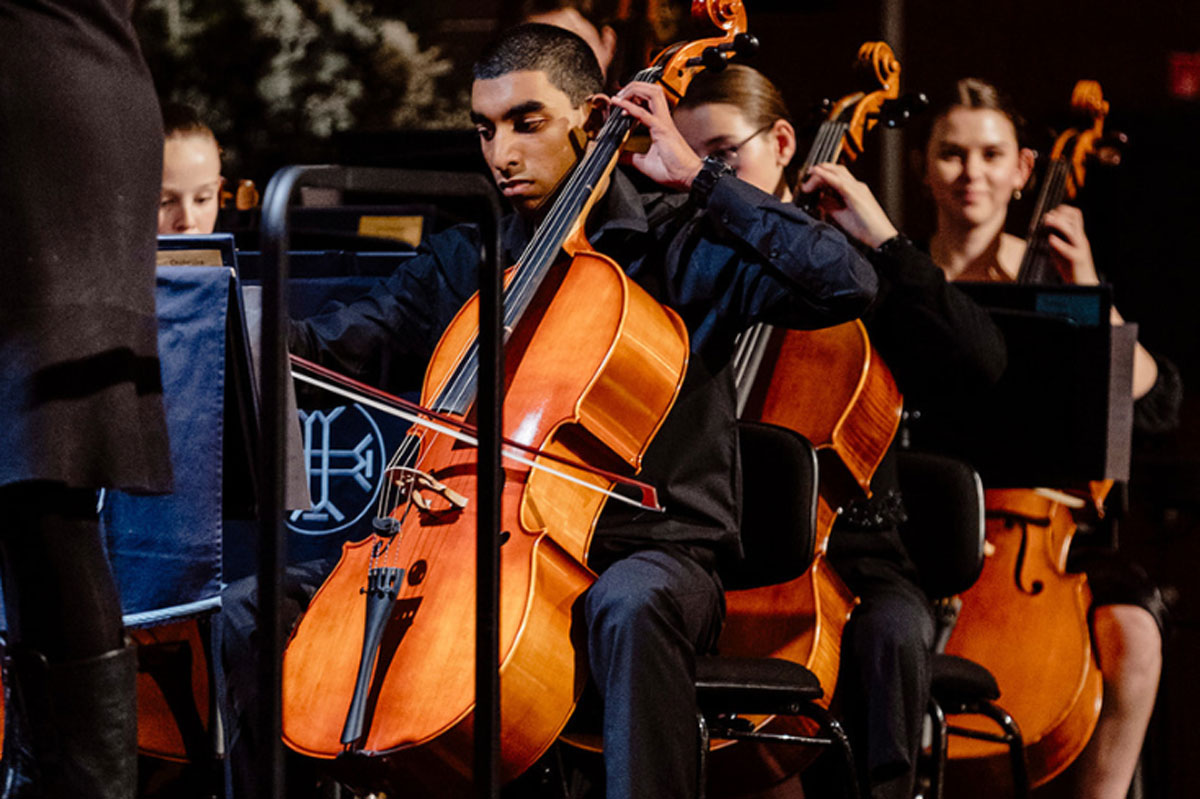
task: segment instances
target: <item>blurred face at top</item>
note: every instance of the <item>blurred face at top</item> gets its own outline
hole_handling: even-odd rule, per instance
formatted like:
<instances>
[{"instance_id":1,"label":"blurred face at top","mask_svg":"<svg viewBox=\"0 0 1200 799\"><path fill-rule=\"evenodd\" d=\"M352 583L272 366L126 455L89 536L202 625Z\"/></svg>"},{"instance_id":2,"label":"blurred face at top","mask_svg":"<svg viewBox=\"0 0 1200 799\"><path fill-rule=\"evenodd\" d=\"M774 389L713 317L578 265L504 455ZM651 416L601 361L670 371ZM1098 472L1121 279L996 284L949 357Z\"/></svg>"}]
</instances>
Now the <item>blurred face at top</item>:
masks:
<instances>
[{"instance_id":1,"label":"blurred face at top","mask_svg":"<svg viewBox=\"0 0 1200 799\"><path fill-rule=\"evenodd\" d=\"M765 126L756 126L749 121L738 106L725 103L706 103L698 106L677 109L674 114L674 120L680 132L695 152L703 158L710 155L720 158L734 168L739 178L768 193L790 198L790 192L783 178L785 169L795 152L795 135L791 125L781 118Z\"/></svg>"},{"instance_id":2,"label":"blurred face at top","mask_svg":"<svg viewBox=\"0 0 1200 799\"><path fill-rule=\"evenodd\" d=\"M1013 122L1003 113L993 109L973 109L957 105L935 122L925 153L925 181L936 205L939 227L975 228L983 226L1002 227L1013 192L1026 185L1032 165L1032 152L1020 150Z\"/></svg>"},{"instance_id":3,"label":"blurred face at top","mask_svg":"<svg viewBox=\"0 0 1200 799\"><path fill-rule=\"evenodd\" d=\"M519 70L488 79L475 79L471 96L471 117L479 136L482 152L497 186L518 212L524 215L535 216L576 162L578 156L571 135L572 129L585 127L592 105L588 100L576 106L564 91L556 87L545 72L538 70Z\"/></svg>"},{"instance_id":4,"label":"blurred face at top","mask_svg":"<svg viewBox=\"0 0 1200 799\"><path fill-rule=\"evenodd\" d=\"M531 14L524 21L552 25L566 29L582 38L592 50L603 73L607 74L615 53L616 42L616 33L610 26L606 25L599 29L582 15L577 9L566 7L555 10Z\"/></svg>"},{"instance_id":5,"label":"blurred face at top","mask_svg":"<svg viewBox=\"0 0 1200 799\"><path fill-rule=\"evenodd\" d=\"M206 132L185 132L169 135L164 142L163 178L158 221L158 234L207 234L213 232L219 208L219 197L222 184L219 149L214 138Z\"/></svg>"}]
</instances>

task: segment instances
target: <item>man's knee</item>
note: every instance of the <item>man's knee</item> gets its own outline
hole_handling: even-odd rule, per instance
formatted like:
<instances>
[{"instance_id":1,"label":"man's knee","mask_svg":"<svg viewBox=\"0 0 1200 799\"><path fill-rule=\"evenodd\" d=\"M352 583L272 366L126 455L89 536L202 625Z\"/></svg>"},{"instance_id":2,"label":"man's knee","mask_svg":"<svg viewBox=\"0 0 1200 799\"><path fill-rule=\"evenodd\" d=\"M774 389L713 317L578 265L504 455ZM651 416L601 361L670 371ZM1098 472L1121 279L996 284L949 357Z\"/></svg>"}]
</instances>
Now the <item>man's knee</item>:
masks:
<instances>
[{"instance_id":1,"label":"man's knee","mask_svg":"<svg viewBox=\"0 0 1200 799\"><path fill-rule=\"evenodd\" d=\"M608 640L623 636L639 636L669 624L672 603L667 591L663 587L641 582L622 583L615 580L606 581L602 579L591 588L585 598L586 613L592 637L601 636Z\"/></svg>"}]
</instances>

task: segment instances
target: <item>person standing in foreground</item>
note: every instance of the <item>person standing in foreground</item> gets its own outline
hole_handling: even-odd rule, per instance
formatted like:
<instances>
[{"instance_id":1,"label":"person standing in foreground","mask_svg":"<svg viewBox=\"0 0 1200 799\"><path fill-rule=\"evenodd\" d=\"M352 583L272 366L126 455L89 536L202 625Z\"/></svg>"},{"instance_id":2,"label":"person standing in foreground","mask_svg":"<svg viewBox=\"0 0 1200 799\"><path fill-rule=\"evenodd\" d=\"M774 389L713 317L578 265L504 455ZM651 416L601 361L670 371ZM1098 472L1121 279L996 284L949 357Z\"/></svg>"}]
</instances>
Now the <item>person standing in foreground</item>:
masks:
<instances>
[{"instance_id":1,"label":"person standing in foreground","mask_svg":"<svg viewBox=\"0 0 1200 799\"><path fill-rule=\"evenodd\" d=\"M4 796L132 799L136 789L136 653L124 640L120 602L97 523L98 488L154 493L168 492L172 484L158 357L154 299L155 231L163 143L157 99L132 29L126 0L0 0L0 229L0 437L0 550L3 558L8 660Z\"/></svg>"}]
</instances>

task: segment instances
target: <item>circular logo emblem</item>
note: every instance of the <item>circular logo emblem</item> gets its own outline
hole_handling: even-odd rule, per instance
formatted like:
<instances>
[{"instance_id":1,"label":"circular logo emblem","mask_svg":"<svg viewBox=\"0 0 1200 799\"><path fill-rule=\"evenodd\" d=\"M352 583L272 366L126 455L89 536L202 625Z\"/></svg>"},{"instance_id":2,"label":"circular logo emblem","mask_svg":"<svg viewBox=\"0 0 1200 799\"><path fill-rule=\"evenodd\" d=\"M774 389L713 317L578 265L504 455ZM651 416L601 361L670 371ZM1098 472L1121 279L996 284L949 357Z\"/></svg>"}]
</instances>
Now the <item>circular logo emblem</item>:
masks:
<instances>
[{"instance_id":1,"label":"circular logo emblem","mask_svg":"<svg viewBox=\"0 0 1200 799\"><path fill-rule=\"evenodd\" d=\"M299 412L301 422L312 504L311 509L291 511L287 524L291 530L304 535L324 535L342 531L355 525L373 508L382 484L382 476L385 463L384 439L379 427L366 409L357 404L349 406Z\"/></svg>"}]
</instances>

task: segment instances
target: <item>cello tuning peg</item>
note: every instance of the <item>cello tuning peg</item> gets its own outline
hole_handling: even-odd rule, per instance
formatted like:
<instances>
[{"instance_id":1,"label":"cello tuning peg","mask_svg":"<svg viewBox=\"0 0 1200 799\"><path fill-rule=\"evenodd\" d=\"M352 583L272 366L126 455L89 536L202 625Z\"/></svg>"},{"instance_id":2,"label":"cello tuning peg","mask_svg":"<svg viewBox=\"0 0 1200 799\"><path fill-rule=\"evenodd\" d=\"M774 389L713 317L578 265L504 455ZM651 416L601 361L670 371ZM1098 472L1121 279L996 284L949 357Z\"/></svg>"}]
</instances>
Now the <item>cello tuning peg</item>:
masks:
<instances>
[{"instance_id":1,"label":"cello tuning peg","mask_svg":"<svg viewBox=\"0 0 1200 799\"><path fill-rule=\"evenodd\" d=\"M885 101L881 106L877 116L879 120L885 127L894 128L901 126L911 119L913 115L923 112L929 105L928 97L923 92L912 92L892 100Z\"/></svg>"},{"instance_id":2,"label":"cello tuning peg","mask_svg":"<svg viewBox=\"0 0 1200 799\"><path fill-rule=\"evenodd\" d=\"M831 98L826 97L817 102L809 113L814 116L819 116L823 118L828 116L832 109L834 104Z\"/></svg>"},{"instance_id":3,"label":"cello tuning peg","mask_svg":"<svg viewBox=\"0 0 1200 799\"><path fill-rule=\"evenodd\" d=\"M746 58L755 54L760 46L759 40L754 35L747 33L739 33L734 37L733 46L734 51L738 57Z\"/></svg>"},{"instance_id":4,"label":"cello tuning peg","mask_svg":"<svg viewBox=\"0 0 1200 799\"><path fill-rule=\"evenodd\" d=\"M1110 131L1097 141L1095 149L1095 157L1100 164L1106 166L1116 166L1121 163L1123 156L1123 150L1128 143L1129 139L1125 133L1118 131Z\"/></svg>"},{"instance_id":5,"label":"cello tuning peg","mask_svg":"<svg viewBox=\"0 0 1200 799\"><path fill-rule=\"evenodd\" d=\"M699 64L707 69L715 72L719 72L723 70L727 64L726 59L719 46L712 46L704 49L699 57ZM692 59L690 64L697 59Z\"/></svg>"}]
</instances>

